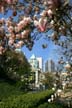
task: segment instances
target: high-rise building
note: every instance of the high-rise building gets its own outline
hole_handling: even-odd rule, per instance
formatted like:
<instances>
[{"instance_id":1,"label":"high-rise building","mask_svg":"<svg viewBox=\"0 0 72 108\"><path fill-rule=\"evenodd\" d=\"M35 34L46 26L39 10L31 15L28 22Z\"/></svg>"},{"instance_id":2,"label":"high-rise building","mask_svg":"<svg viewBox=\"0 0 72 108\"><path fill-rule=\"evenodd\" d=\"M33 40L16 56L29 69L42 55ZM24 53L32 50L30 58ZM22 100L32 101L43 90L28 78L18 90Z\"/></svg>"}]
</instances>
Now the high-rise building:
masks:
<instances>
[{"instance_id":1,"label":"high-rise building","mask_svg":"<svg viewBox=\"0 0 72 108\"><path fill-rule=\"evenodd\" d=\"M42 57L37 57L37 58L39 65L39 70L40 68L42 72L43 70L43 61Z\"/></svg>"},{"instance_id":2,"label":"high-rise building","mask_svg":"<svg viewBox=\"0 0 72 108\"><path fill-rule=\"evenodd\" d=\"M35 74L35 87L39 87L40 74L40 70L39 70L41 66L42 69L41 61L42 63L42 59L40 58L37 59L35 55L33 54L30 58L29 62L31 66L32 70ZM39 66L40 66L40 67L39 68Z\"/></svg>"},{"instance_id":3,"label":"high-rise building","mask_svg":"<svg viewBox=\"0 0 72 108\"><path fill-rule=\"evenodd\" d=\"M48 59L45 63L45 72L49 71L48 70Z\"/></svg>"},{"instance_id":4,"label":"high-rise building","mask_svg":"<svg viewBox=\"0 0 72 108\"><path fill-rule=\"evenodd\" d=\"M36 69L34 70L39 69L42 71L43 69L43 61L42 57L37 57L33 54L30 58L29 62L30 62L31 67L32 65L32 69Z\"/></svg>"},{"instance_id":5,"label":"high-rise building","mask_svg":"<svg viewBox=\"0 0 72 108\"><path fill-rule=\"evenodd\" d=\"M30 57L29 62L32 68L32 70L37 70L39 67L39 63L35 55L34 54Z\"/></svg>"},{"instance_id":6,"label":"high-rise building","mask_svg":"<svg viewBox=\"0 0 72 108\"><path fill-rule=\"evenodd\" d=\"M51 60L47 60L45 64L45 72L55 72L55 62L54 64L53 60L49 59Z\"/></svg>"}]
</instances>

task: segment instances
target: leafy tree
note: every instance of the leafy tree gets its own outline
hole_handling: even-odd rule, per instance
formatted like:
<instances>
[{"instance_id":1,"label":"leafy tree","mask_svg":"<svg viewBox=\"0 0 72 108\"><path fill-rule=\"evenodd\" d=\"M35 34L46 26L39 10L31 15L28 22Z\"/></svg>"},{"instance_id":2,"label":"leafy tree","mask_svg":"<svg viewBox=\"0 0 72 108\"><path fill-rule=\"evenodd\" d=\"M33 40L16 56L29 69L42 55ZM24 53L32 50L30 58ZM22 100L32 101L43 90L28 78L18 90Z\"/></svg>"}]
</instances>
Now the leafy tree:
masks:
<instances>
[{"instance_id":1,"label":"leafy tree","mask_svg":"<svg viewBox=\"0 0 72 108\"><path fill-rule=\"evenodd\" d=\"M44 74L45 76L45 78L41 81L43 85L44 84L46 88L51 88L55 87L57 89L58 88L62 88L62 82L60 77L60 73L56 72L57 73L52 73L48 72Z\"/></svg>"},{"instance_id":2,"label":"leafy tree","mask_svg":"<svg viewBox=\"0 0 72 108\"><path fill-rule=\"evenodd\" d=\"M44 84L46 87L46 88L50 88L54 87L55 79L55 77L52 73L48 72L44 74L45 76L45 78L41 81L43 85Z\"/></svg>"},{"instance_id":3,"label":"leafy tree","mask_svg":"<svg viewBox=\"0 0 72 108\"><path fill-rule=\"evenodd\" d=\"M31 70L30 65L27 60L25 56L24 56L22 52L18 52L10 51L9 50L1 57L3 57L2 60L1 67L0 65L1 69L0 74L3 74L2 77L7 79L8 78L15 81L25 81L27 76L27 78L28 78L30 74ZM6 75L6 77L3 76Z\"/></svg>"}]
</instances>

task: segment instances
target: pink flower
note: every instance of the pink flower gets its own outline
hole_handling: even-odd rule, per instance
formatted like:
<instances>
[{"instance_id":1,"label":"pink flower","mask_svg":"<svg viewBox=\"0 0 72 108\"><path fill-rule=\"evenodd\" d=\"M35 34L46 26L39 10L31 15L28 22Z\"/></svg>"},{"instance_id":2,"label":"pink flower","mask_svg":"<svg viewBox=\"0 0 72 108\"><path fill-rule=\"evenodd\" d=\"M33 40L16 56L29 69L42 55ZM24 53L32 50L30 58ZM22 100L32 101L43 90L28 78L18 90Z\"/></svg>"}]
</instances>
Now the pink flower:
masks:
<instances>
[{"instance_id":1,"label":"pink flower","mask_svg":"<svg viewBox=\"0 0 72 108\"><path fill-rule=\"evenodd\" d=\"M4 49L1 45L0 47L0 55L2 55L4 50Z\"/></svg>"},{"instance_id":2,"label":"pink flower","mask_svg":"<svg viewBox=\"0 0 72 108\"><path fill-rule=\"evenodd\" d=\"M0 8L0 12L4 13L5 9L4 6L1 6Z\"/></svg>"},{"instance_id":3,"label":"pink flower","mask_svg":"<svg viewBox=\"0 0 72 108\"><path fill-rule=\"evenodd\" d=\"M27 23L28 24L32 21L30 17L24 17L23 21L24 19L24 23Z\"/></svg>"},{"instance_id":4,"label":"pink flower","mask_svg":"<svg viewBox=\"0 0 72 108\"><path fill-rule=\"evenodd\" d=\"M30 30L24 30L21 34L21 38L24 39L24 38L28 38L28 36L30 32Z\"/></svg>"},{"instance_id":5,"label":"pink flower","mask_svg":"<svg viewBox=\"0 0 72 108\"><path fill-rule=\"evenodd\" d=\"M23 25L18 25L17 28L18 33L23 27Z\"/></svg>"},{"instance_id":6,"label":"pink flower","mask_svg":"<svg viewBox=\"0 0 72 108\"><path fill-rule=\"evenodd\" d=\"M21 45L17 43L18 44L14 44L15 49L16 48L20 48L21 46Z\"/></svg>"},{"instance_id":7,"label":"pink flower","mask_svg":"<svg viewBox=\"0 0 72 108\"><path fill-rule=\"evenodd\" d=\"M39 21L38 20L34 20L34 26L38 28L39 25Z\"/></svg>"},{"instance_id":8,"label":"pink flower","mask_svg":"<svg viewBox=\"0 0 72 108\"><path fill-rule=\"evenodd\" d=\"M8 43L9 45L13 45L14 43L14 39L9 39Z\"/></svg>"},{"instance_id":9,"label":"pink flower","mask_svg":"<svg viewBox=\"0 0 72 108\"><path fill-rule=\"evenodd\" d=\"M3 51L4 48L1 46L0 47L0 51Z\"/></svg>"},{"instance_id":10,"label":"pink flower","mask_svg":"<svg viewBox=\"0 0 72 108\"><path fill-rule=\"evenodd\" d=\"M1 17L0 22L2 25L5 21L5 19L3 18L2 19Z\"/></svg>"},{"instance_id":11,"label":"pink flower","mask_svg":"<svg viewBox=\"0 0 72 108\"><path fill-rule=\"evenodd\" d=\"M24 43L23 41L19 41L18 43L21 48Z\"/></svg>"},{"instance_id":12,"label":"pink flower","mask_svg":"<svg viewBox=\"0 0 72 108\"><path fill-rule=\"evenodd\" d=\"M41 32L44 32L45 31L45 27L44 27L41 25L39 25L38 28Z\"/></svg>"},{"instance_id":13,"label":"pink flower","mask_svg":"<svg viewBox=\"0 0 72 108\"><path fill-rule=\"evenodd\" d=\"M16 25L14 29L16 33L17 31L18 33L18 27Z\"/></svg>"},{"instance_id":14,"label":"pink flower","mask_svg":"<svg viewBox=\"0 0 72 108\"><path fill-rule=\"evenodd\" d=\"M51 9L48 9L47 13L50 18L52 18L53 12Z\"/></svg>"},{"instance_id":15,"label":"pink flower","mask_svg":"<svg viewBox=\"0 0 72 108\"><path fill-rule=\"evenodd\" d=\"M20 34L16 34L16 39L20 39L21 37L21 35Z\"/></svg>"},{"instance_id":16,"label":"pink flower","mask_svg":"<svg viewBox=\"0 0 72 108\"><path fill-rule=\"evenodd\" d=\"M9 19L5 21L7 27L11 26L12 24L12 23Z\"/></svg>"},{"instance_id":17,"label":"pink flower","mask_svg":"<svg viewBox=\"0 0 72 108\"><path fill-rule=\"evenodd\" d=\"M1 50L0 53L1 56L3 54Z\"/></svg>"},{"instance_id":18,"label":"pink flower","mask_svg":"<svg viewBox=\"0 0 72 108\"><path fill-rule=\"evenodd\" d=\"M48 5L53 5L54 1L55 0L48 0Z\"/></svg>"},{"instance_id":19,"label":"pink flower","mask_svg":"<svg viewBox=\"0 0 72 108\"><path fill-rule=\"evenodd\" d=\"M14 29L13 26L10 26L8 29L9 32L12 33Z\"/></svg>"},{"instance_id":20,"label":"pink flower","mask_svg":"<svg viewBox=\"0 0 72 108\"><path fill-rule=\"evenodd\" d=\"M34 25L36 26L40 25L39 24L38 20L34 20Z\"/></svg>"},{"instance_id":21,"label":"pink flower","mask_svg":"<svg viewBox=\"0 0 72 108\"><path fill-rule=\"evenodd\" d=\"M60 0L48 0L48 6L50 9L54 9L58 8L58 7L60 4Z\"/></svg>"},{"instance_id":22,"label":"pink flower","mask_svg":"<svg viewBox=\"0 0 72 108\"><path fill-rule=\"evenodd\" d=\"M39 21L35 20L34 21L34 25L40 30L38 31L44 32L46 28L46 26L47 20L42 18L40 18Z\"/></svg>"},{"instance_id":23,"label":"pink flower","mask_svg":"<svg viewBox=\"0 0 72 108\"><path fill-rule=\"evenodd\" d=\"M40 15L44 17L45 17L47 13L46 10L45 11L44 9Z\"/></svg>"},{"instance_id":24,"label":"pink flower","mask_svg":"<svg viewBox=\"0 0 72 108\"><path fill-rule=\"evenodd\" d=\"M11 4L13 0L4 0L9 4Z\"/></svg>"}]
</instances>

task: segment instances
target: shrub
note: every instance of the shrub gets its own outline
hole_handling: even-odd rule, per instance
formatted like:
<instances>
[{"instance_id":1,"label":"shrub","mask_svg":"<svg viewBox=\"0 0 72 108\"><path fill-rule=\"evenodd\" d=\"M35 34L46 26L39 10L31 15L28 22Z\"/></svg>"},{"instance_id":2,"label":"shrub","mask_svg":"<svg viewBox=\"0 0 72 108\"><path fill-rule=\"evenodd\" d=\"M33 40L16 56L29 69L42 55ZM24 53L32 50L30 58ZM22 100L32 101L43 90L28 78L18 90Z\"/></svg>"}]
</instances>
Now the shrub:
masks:
<instances>
[{"instance_id":1,"label":"shrub","mask_svg":"<svg viewBox=\"0 0 72 108\"><path fill-rule=\"evenodd\" d=\"M45 102L45 99L49 97L50 97L50 95L54 92L52 90L48 90L46 91L35 93L28 93L17 96L13 96L7 97L9 98L5 100L1 103L0 104L0 108L32 108L39 107L37 106L43 102Z\"/></svg>"},{"instance_id":2,"label":"shrub","mask_svg":"<svg viewBox=\"0 0 72 108\"><path fill-rule=\"evenodd\" d=\"M18 94L23 94L23 92L18 89L15 85L10 85L10 84L6 82L1 82L0 80L0 101L7 99L9 97L14 95L15 96L20 95ZM2 103L1 102L1 104L2 104ZM1 108L1 107L0 106L0 108Z\"/></svg>"},{"instance_id":3,"label":"shrub","mask_svg":"<svg viewBox=\"0 0 72 108\"><path fill-rule=\"evenodd\" d=\"M45 104L41 104L38 108L65 108L61 105L56 103L43 103Z\"/></svg>"}]
</instances>

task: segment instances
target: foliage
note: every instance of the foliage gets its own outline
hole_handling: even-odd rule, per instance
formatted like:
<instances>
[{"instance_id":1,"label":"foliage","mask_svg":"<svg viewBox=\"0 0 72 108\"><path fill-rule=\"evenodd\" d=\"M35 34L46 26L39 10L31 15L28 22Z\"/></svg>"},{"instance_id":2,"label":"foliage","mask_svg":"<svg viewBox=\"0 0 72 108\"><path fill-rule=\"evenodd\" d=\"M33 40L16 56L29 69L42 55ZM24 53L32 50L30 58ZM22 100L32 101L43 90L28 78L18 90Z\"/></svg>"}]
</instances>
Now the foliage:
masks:
<instances>
[{"instance_id":1,"label":"foliage","mask_svg":"<svg viewBox=\"0 0 72 108\"><path fill-rule=\"evenodd\" d=\"M23 95L22 93L22 95L9 97L5 100L0 102L0 107L3 108L34 108L41 104L43 102L49 97L50 97L50 95L54 92L50 90L46 90L48 91L44 91L36 93L28 93Z\"/></svg>"},{"instance_id":2,"label":"foliage","mask_svg":"<svg viewBox=\"0 0 72 108\"><path fill-rule=\"evenodd\" d=\"M0 78L3 79L4 79L10 83L14 83L17 82L17 85L20 89L20 87L25 85L28 81L28 79L30 75L31 70L30 65L27 60L23 53L21 52L16 52L9 50L11 51L7 50L9 51L6 51L6 53L2 55L1 59L2 59L0 67Z\"/></svg>"},{"instance_id":3,"label":"foliage","mask_svg":"<svg viewBox=\"0 0 72 108\"><path fill-rule=\"evenodd\" d=\"M41 104L38 108L64 108L63 105L55 103L43 103L45 104Z\"/></svg>"},{"instance_id":4,"label":"foliage","mask_svg":"<svg viewBox=\"0 0 72 108\"><path fill-rule=\"evenodd\" d=\"M45 75L45 78L41 81L46 87L47 88L52 88L54 85L55 81L55 77L52 73L48 72L47 72L43 75Z\"/></svg>"},{"instance_id":5,"label":"foliage","mask_svg":"<svg viewBox=\"0 0 72 108\"><path fill-rule=\"evenodd\" d=\"M16 87L16 85L12 84L14 85L7 83L9 82L6 82L2 80L2 82L0 79L0 102L5 100L6 99L11 96L18 96L22 94L24 94L24 92L23 92Z\"/></svg>"},{"instance_id":6,"label":"foliage","mask_svg":"<svg viewBox=\"0 0 72 108\"><path fill-rule=\"evenodd\" d=\"M14 70L18 71L19 69L19 74L24 74L25 72L25 74L29 72L30 70L30 65L24 54L21 52L18 53L13 51L14 52L7 52L6 55L8 59L9 57L9 60L5 63L10 64L11 67L14 63L14 65L13 69L15 66L16 69Z\"/></svg>"},{"instance_id":7,"label":"foliage","mask_svg":"<svg viewBox=\"0 0 72 108\"><path fill-rule=\"evenodd\" d=\"M21 53L19 53L12 51L8 51L2 56L2 60L1 63L2 61L1 66L6 74L7 71L8 77L10 74L10 77L16 77L20 75L21 77L21 75L25 75L29 74L30 70L31 72L30 65L27 60L25 56Z\"/></svg>"}]
</instances>

